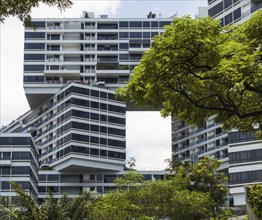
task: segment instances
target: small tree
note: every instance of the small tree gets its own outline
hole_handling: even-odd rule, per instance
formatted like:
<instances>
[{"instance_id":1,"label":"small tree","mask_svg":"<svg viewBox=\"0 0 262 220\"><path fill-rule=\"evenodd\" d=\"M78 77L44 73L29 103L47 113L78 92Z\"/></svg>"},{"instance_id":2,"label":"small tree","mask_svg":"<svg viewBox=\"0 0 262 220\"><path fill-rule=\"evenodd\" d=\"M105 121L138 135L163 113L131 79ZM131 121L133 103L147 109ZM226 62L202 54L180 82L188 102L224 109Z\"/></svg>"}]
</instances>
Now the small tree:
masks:
<instances>
[{"instance_id":1,"label":"small tree","mask_svg":"<svg viewBox=\"0 0 262 220\"><path fill-rule=\"evenodd\" d=\"M175 185L181 189L186 189L191 191L195 191L209 194L211 199L213 201L212 214L213 218L222 211L221 207L223 206L227 198L228 186L227 187L228 179L224 172L216 172L222 161L212 159L208 157L206 157L198 162L200 163L192 165L187 162L183 162L177 163L174 167L171 162L170 166L172 167L172 175L166 177L169 178L174 179Z\"/></svg>"},{"instance_id":2,"label":"small tree","mask_svg":"<svg viewBox=\"0 0 262 220\"><path fill-rule=\"evenodd\" d=\"M80 193L79 196L71 200L70 201L65 193L60 200L54 198L53 192L49 192L49 195L46 196L42 204L39 204L33 196L29 192L25 192L21 186L15 182L11 182L12 186L18 196L13 200L9 197L2 197L0 205L0 219L3 220L66 220L64 219L73 220L77 220L86 219L89 214L89 206L96 198L89 193L85 192Z\"/></svg>"},{"instance_id":3,"label":"small tree","mask_svg":"<svg viewBox=\"0 0 262 220\"><path fill-rule=\"evenodd\" d=\"M213 202L208 193L204 193L195 191L191 191L187 189L181 189L177 187L173 179L167 180L159 180L143 181L143 176L135 171L130 171L125 174L123 178L116 181L117 189L106 194L93 203L90 209L90 219L113 220L132 219L136 220L149 219L172 219L176 220L185 219L206 219L212 212Z\"/></svg>"}]
</instances>

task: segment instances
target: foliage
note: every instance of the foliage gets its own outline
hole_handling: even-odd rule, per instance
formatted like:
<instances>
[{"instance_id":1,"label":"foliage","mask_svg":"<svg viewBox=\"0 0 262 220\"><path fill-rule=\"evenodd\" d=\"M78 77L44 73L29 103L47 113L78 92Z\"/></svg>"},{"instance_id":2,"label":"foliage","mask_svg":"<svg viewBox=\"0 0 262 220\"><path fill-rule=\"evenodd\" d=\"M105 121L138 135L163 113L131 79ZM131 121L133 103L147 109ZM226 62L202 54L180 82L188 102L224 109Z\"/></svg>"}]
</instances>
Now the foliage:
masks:
<instances>
[{"instance_id":1,"label":"foliage","mask_svg":"<svg viewBox=\"0 0 262 220\"><path fill-rule=\"evenodd\" d=\"M213 212L213 216L215 216L224 210L221 209L226 200L227 194L227 183L228 181L226 175L222 172L216 172L222 161L212 159L208 157L206 157L198 162L199 163L192 165L186 162L182 162L173 167L173 172L175 173L174 178L172 174L171 177L176 182L176 186L182 189L186 189L199 192L208 193L213 202L213 206L212 208Z\"/></svg>"},{"instance_id":2,"label":"foliage","mask_svg":"<svg viewBox=\"0 0 262 220\"><path fill-rule=\"evenodd\" d=\"M170 115L193 125L202 126L208 117L215 115L217 122L223 123L224 128L229 129L236 128L243 131L250 131L254 129L254 125L262 126L262 67L261 63L262 57L262 11L259 10L247 21L239 26L221 27L219 20L214 20L209 17L203 18L196 20L186 16L181 18L177 18L169 25L165 26L165 32L159 36L155 37L151 47L143 56L139 65L134 69L134 73L126 88L122 88L118 89L117 94L120 98L133 102L138 106L150 106L154 108L162 108L161 113L164 117Z\"/></svg>"},{"instance_id":3,"label":"foliage","mask_svg":"<svg viewBox=\"0 0 262 220\"><path fill-rule=\"evenodd\" d=\"M39 220L44 219L44 214L40 208L40 207L32 195L24 191L22 187L17 183L16 182L12 182L12 186L13 188L19 196L16 200L16 205L13 204L11 199L6 197L5 201L7 202L5 202L0 205L1 214L0 218L4 220L11 219L18 219L25 220L23 219L34 220Z\"/></svg>"},{"instance_id":4,"label":"foliage","mask_svg":"<svg viewBox=\"0 0 262 220\"><path fill-rule=\"evenodd\" d=\"M91 205L90 219L109 220L113 220L132 219L136 220L145 219L163 219L167 218L176 220L185 219L205 219L211 211L212 207L212 201L208 195L208 194L197 192L196 191L192 192L188 190L178 190L175 186L173 180L159 180L155 181L144 181L135 187L129 188L129 190L121 190L112 191L101 197Z\"/></svg>"},{"instance_id":5,"label":"foliage","mask_svg":"<svg viewBox=\"0 0 262 220\"><path fill-rule=\"evenodd\" d=\"M255 185L246 186L248 190L248 201L250 204L252 208L252 209L256 215L258 219L262 219L262 184L253 184Z\"/></svg>"},{"instance_id":6,"label":"foliage","mask_svg":"<svg viewBox=\"0 0 262 220\"><path fill-rule=\"evenodd\" d=\"M209 218L220 219L224 219L222 216L226 214L230 216L229 210L220 209L226 200L227 190L226 185L227 179L223 173L216 172L221 162L207 158L205 158L195 165L191 165L187 163L176 164L172 169L172 173L166 176L166 180L160 180L144 181L142 175L135 171L130 171L125 174L124 177L116 180L116 184L117 190L112 191L96 200L90 207L90 219L120 219L175 219L205 219Z\"/></svg>"},{"instance_id":7,"label":"foliage","mask_svg":"<svg viewBox=\"0 0 262 220\"><path fill-rule=\"evenodd\" d=\"M59 200L55 198L52 192L45 198L43 203L39 204L33 196L29 193L24 191L20 185L15 182L11 182L12 186L15 191L17 195L13 201L8 197L1 197L0 210L0 219L3 220L62 220L66 219L71 220L79 220L84 219L88 216L89 208L90 203L95 199L90 194L86 192L82 192L79 196L71 200L69 200L66 194Z\"/></svg>"},{"instance_id":8,"label":"foliage","mask_svg":"<svg viewBox=\"0 0 262 220\"><path fill-rule=\"evenodd\" d=\"M69 0L3 0L5 1L1 1L0 8L0 21L4 21L6 17L13 16L17 16L22 22L26 23L32 20L31 19L30 13L32 8L37 7L38 7L41 2L50 6L55 6L62 10L71 6L73 1Z\"/></svg>"}]
</instances>

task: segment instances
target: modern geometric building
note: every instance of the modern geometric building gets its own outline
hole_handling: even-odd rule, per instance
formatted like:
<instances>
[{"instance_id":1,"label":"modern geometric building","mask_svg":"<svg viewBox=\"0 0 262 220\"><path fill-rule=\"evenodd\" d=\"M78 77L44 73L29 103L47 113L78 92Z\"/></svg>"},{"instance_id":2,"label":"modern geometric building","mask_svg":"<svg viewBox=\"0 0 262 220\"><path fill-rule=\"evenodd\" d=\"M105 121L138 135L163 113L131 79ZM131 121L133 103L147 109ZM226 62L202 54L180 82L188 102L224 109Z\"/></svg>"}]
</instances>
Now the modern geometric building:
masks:
<instances>
[{"instance_id":1,"label":"modern geometric building","mask_svg":"<svg viewBox=\"0 0 262 220\"><path fill-rule=\"evenodd\" d=\"M96 19L93 12L83 12L83 18L61 18L33 19L36 30L30 26L25 28L24 63L24 85L25 93L31 108L34 108L58 92L61 87L69 81L77 81L86 84L95 84L109 88L114 90L124 85L128 81L133 69L139 62L143 54L150 46L152 40L155 35L160 35L164 30L164 26L171 23L172 18L155 18L155 14L150 14L145 18L129 18L131 19L108 18L105 14Z\"/></svg>"},{"instance_id":2,"label":"modern geometric building","mask_svg":"<svg viewBox=\"0 0 262 220\"><path fill-rule=\"evenodd\" d=\"M245 196L245 192L244 187L251 184L258 183L262 184L262 141L259 140L252 141L240 142L229 144L229 192L233 196L234 206L246 206Z\"/></svg>"},{"instance_id":3,"label":"modern geometric building","mask_svg":"<svg viewBox=\"0 0 262 220\"><path fill-rule=\"evenodd\" d=\"M39 19L33 19L33 26L25 27L24 64L24 90L31 109L26 113L1 130L0 143L0 156L6 159L0 161L0 177L0 191L1 195L13 195L12 188L7 184L7 180L14 180L18 172L13 171L13 165L27 167L20 175L24 182L25 188L31 191L39 198L44 198L50 189L58 199L66 192L70 197L75 197L84 189L90 191L95 190L100 193L104 193L114 188L113 180L123 175L125 166L126 153L125 124L126 104L116 99L113 91L128 81L133 69L138 63L143 53L149 48L154 36L162 33L164 25L171 23L172 18L156 18L154 14L150 13L147 18L113 19L104 15L98 18L94 18L94 13L84 12L83 18ZM21 151L29 151L33 149L38 153L34 158L35 166L34 179L30 180L33 167L28 158L24 158L27 162L22 160L17 162L10 152L18 146ZM164 175L164 171L143 171L144 179L161 179ZM20 136L32 139L30 146L22 144ZM6 142L6 138L14 138L15 142Z\"/></svg>"},{"instance_id":4,"label":"modern geometric building","mask_svg":"<svg viewBox=\"0 0 262 220\"><path fill-rule=\"evenodd\" d=\"M205 126L201 128L190 126L185 123L173 118L172 121L172 158L176 160L184 161L188 161L191 163L197 163L198 161L206 156L222 160L222 163L219 169L225 171L228 167L228 136L227 132L222 129L220 124L216 123L214 117L210 117L206 122Z\"/></svg>"},{"instance_id":5,"label":"modern geometric building","mask_svg":"<svg viewBox=\"0 0 262 220\"><path fill-rule=\"evenodd\" d=\"M14 196L15 194L11 188L10 181L15 181L21 185L25 190L30 192L36 199L38 195L38 173L39 167L38 163L39 153L31 136L29 133L0 133L0 196Z\"/></svg>"},{"instance_id":6,"label":"modern geometric building","mask_svg":"<svg viewBox=\"0 0 262 220\"><path fill-rule=\"evenodd\" d=\"M252 13L262 8L262 1L260 0L208 0L208 15L213 18L218 19L221 21L221 25L224 26L234 24L239 24L249 19Z\"/></svg>"}]
</instances>

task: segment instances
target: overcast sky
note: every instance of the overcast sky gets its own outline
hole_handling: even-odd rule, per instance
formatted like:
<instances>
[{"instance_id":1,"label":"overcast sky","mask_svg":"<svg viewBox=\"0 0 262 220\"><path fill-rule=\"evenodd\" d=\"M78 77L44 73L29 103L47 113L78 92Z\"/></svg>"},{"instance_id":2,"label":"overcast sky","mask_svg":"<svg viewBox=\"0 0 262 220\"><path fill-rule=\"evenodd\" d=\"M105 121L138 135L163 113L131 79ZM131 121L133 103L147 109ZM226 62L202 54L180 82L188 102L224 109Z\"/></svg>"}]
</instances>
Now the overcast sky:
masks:
<instances>
[{"instance_id":1,"label":"overcast sky","mask_svg":"<svg viewBox=\"0 0 262 220\"><path fill-rule=\"evenodd\" d=\"M4 24L0 24L0 127L8 124L30 109L25 96L23 88L23 47L24 29L22 23L16 18L9 18L5 20ZM48 7L41 4L39 8L32 9L32 17L42 18L43 17L72 17L79 18L82 14L83 10L91 12L95 12L96 17L102 14L106 14L110 17L134 17L145 18L147 14L151 11L159 17L170 17L177 14L179 17L188 14L194 17L197 12L199 6L206 6L206 0L197 1L199 0L183 0L179 1L175 0L119 0L112 1L98 0L94 1L86 0L75 0L73 6L62 13L57 9ZM138 169L162 169L166 167L164 160L171 157L171 129L170 118L162 119L159 112L127 112L127 157L135 157L137 160L136 164Z\"/></svg>"}]
</instances>

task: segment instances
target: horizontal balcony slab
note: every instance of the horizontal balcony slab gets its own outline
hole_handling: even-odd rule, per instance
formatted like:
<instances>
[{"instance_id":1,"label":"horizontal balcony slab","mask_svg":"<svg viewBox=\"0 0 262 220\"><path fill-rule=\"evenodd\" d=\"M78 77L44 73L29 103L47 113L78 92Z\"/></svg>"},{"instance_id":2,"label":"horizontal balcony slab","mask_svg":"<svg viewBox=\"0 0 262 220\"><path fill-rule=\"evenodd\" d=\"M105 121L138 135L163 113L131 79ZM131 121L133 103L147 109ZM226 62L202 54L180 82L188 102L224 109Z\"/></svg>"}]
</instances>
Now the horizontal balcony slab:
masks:
<instances>
[{"instance_id":1,"label":"horizontal balcony slab","mask_svg":"<svg viewBox=\"0 0 262 220\"><path fill-rule=\"evenodd\" d=\"M71 154L67 156L50 164L50 165L54 170L66 172L78 171L79 172L80 170L84 172L87 171L121 171L124 169L125 161L123 160L118 160L102 158L92 157L88 157L83 155Z\"/></svg>"}]
</instances>

